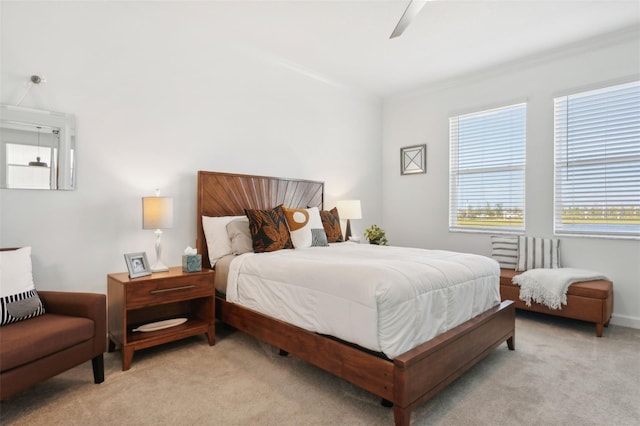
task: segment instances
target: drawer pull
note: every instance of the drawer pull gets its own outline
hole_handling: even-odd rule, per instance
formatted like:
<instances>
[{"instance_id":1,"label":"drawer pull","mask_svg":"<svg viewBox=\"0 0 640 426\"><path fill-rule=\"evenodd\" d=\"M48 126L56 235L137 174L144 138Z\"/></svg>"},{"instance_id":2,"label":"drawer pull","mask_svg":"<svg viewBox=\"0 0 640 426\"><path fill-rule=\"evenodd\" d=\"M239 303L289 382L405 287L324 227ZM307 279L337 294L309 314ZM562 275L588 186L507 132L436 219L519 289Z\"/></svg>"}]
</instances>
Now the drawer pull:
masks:
<instances>
[{"instance_id":1,"label":"drawer pull","mask_svg":"<svg viewBox=\"0 0 640 426\"><path fill-rule=\"evenodd\" d=\"M153 294L159 293L163 293L167 292L183 290L193 288L197 286L195 285L188 285L184 286L178 287L164 289L152 290L149 292Z\"/></svg>"}]
</instances>

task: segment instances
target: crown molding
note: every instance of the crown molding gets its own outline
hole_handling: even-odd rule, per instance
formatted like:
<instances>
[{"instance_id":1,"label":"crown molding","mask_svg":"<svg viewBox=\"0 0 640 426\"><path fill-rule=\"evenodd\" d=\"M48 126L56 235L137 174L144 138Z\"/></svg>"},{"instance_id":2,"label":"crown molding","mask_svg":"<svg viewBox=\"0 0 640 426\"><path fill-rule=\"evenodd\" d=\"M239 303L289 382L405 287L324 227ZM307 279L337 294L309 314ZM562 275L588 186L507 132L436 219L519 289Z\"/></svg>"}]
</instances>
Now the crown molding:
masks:
<instances>
[{"instance_id":1,"label":"crown molding","mask_svg":"<svg viewBox=\"0 0 640 426\"><path fill-rule=\"evenodd\" d=\"M409 98L464 85L473 84L486 79L541 65L571 56L575 56L600 49L635 40L640 45L640 25L633 25L603 34L553 48L536 53L457 75L452 77L431 82L414 87L384 98L385 101L390 101Z\"/></svg>"}]
</instances>

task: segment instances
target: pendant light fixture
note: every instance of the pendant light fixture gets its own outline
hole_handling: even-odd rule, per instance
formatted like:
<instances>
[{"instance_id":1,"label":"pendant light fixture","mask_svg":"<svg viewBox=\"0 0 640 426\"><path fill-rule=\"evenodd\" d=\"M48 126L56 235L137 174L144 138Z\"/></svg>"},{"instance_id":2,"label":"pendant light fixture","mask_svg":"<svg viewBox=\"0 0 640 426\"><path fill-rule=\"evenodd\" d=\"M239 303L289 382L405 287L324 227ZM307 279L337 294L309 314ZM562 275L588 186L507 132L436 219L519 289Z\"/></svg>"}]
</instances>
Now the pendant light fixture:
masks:
<instances>
[{"instance_id":1,"label":"pendant light fixture","mask_svg":"<svg viewBox=\"0 0 640 426\"><path fill-rule=\"evenodd\" d=\"M37 141L38 149L37 154L36 161L32 161L28 164L29 166L38 167L48 167L47 163L41 161L41 157L39 156L40 140L40 133L41 127L37 126Z\"/></svg>"}]
</instances>

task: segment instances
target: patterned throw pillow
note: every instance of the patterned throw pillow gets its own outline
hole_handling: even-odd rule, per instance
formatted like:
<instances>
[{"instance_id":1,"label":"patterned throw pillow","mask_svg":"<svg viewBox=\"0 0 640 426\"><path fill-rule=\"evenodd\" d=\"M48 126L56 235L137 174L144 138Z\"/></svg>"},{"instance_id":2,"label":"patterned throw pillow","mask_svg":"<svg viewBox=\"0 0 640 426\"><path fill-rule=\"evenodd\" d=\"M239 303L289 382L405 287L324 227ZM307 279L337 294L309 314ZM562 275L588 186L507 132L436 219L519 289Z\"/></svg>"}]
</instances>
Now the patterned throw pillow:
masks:
<instances>
[{"instance_id":1,"label":"patterned throw pillow","mask_svg":"<svg viewBox=\"0 0 640 426\"><path fill-rule=\"evenodd\" d=\"M340 220L338 212L336 206L334 208L328 211L324 210L320 212L321 219L323 227L327 236L327 241L330 243L339 242L343 242L343 236L341 231Z\"/></svg>"},{"instance_id":2,"label":"patterned throw pillow","mask_svg":"<svg viewBox=\"0 0 640 426\"><path fill-rule=\"evenodd\" d=\"M253 210L245 209L245 213L249 220L249 226L251 234L253 246L253 251L257 253L268 252L284 249L289 249L293 248L282 205L280 205L272 209L264 210Z\"/></svg>"},{"instance_id":3,"label":"patterned throw pillow","mask_svg":"<svg viewBox=\"0 0 640 426\"><path fill-rule=\"evenodd\" d=\"M44 307L35 289L32 276L31 247L25 247L20 249L0 252L0 273L0 309L1 321L0 325L4 325L38 316L45 313Z\"/></svg>"},{"instance_id":4,"label":"patterned throw pillow","mask_svg":"<svg viewBox=\"0 0 640 426\"><path fill-rule=\"evenodd\" d=\"M533 237L518 236L518 261L516 271L524 271L537 268L560 268L559 239L549 239Z\"/></svg>"},{"instance_id":5,"label":"patterned throw pillow","mask_svg":"<svg viewBox=\"0 0 640 426\"><path fill-rule=\"evenodd\" d=\"M322 227L322 223L317 206L306 209L294 209L283 207L283 209L293 245L296 249L312 247L312 228L318 229Z\"/></svg>"},{"instance_id":6,"label":"patterned throw pillow","mask_svg":"<svg viewBox=\"0 0 640 426\"><path fill-rule=\"evenodd\" d=\"M518 236L491 236L492 251L491 255L494 260L499 262L501 268L510 269L516 269L518 257Z\"/></svg>"}]
</instances>

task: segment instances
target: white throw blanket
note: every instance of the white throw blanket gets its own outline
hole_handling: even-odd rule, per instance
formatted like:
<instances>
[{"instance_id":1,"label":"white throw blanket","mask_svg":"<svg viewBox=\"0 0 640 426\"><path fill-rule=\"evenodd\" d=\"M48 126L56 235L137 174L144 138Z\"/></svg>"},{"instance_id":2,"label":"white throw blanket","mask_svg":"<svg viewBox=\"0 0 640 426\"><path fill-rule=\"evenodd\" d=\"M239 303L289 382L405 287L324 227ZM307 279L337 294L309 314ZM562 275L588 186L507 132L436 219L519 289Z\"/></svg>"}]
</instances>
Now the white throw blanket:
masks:
<instances>
[{"instance_id":1,"label":"white throw blanket","mask_svg":"<svg viewBox=\"0 0 640 426\"><path fill-rule=\"evenodd\" d=\"M569 286L575 282L587 281L603 279L608 280L608 278L600 273L588 270L572 268L556 268L552 269L544 268L538 268L526 271L519 275L514 276L511 281L515 284L520 285L519 297L527 306L531 306L532 301L542 304L552 309L561 309L563 305L567 305L567 299L566 294Z\"/></svg>"}]
</instances>

